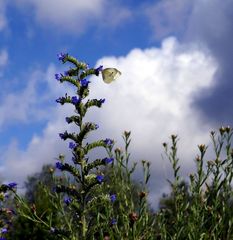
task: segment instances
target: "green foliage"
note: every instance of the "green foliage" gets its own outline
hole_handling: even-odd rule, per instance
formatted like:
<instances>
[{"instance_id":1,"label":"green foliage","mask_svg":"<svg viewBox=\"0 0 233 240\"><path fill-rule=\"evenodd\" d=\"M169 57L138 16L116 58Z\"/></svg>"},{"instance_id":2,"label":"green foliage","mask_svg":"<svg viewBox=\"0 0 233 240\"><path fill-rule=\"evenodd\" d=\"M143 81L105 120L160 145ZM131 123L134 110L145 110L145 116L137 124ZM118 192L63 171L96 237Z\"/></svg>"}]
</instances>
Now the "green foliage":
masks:
<instances>
[{"instance_id":1,"label":"green foliage","mask_svg":"<svg viewBox=\"0 0 233 240\"><path fill-rule=\"evenodd\" d=\"M177 154L177 137L172 135L172 144L168 152L168 145L164 144L165 149L173 167L174 177L174 181L170 183L172 191L171 195L164 198L160 203L161 209L157 214L157 221L158 231L157 235L162 239L231 239L233 238L233 230L232 226L233 216L233 211L232 207L233 199L232 182L233 172L232 168L233 160L233 151L231 145L231 141L233 130L229 127L219 129L219 135L211 131L211 137L213 144L213 148L215 155L213 160L206 161L205 158L207 147L202 144L198 146L199 152L196 158L196 172L190 175L190 182L188 185L182 181L179 175L179 170Z\"/></svg>"}]
</instances>

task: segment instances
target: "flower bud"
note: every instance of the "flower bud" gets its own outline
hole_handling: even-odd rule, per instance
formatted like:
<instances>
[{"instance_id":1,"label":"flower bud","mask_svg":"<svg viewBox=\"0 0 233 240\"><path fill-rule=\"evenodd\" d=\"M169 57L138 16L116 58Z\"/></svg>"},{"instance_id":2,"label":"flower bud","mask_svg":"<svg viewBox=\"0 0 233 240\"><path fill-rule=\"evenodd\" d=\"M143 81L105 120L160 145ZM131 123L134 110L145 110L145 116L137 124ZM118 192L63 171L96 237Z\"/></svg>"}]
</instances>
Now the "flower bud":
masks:
<instances>
[{"instance_id":1,"label":"flower bud","mask_svg":"<svg viewBox=\"0 0 233 240\"><path fill-rule=\"evenodd\" d=\"M129 217L130 221L132 224L138 220L138 216L137 213L133 212L129 214Z\"/></svg>"},{"instance_id":2,"label":"flower bud","mask_svg":"<svg viewBox=\"0 0 233 240\"><path fill-rule=\"evenodd\" d=\"M142 198L146 197L147 193L143 191L139 193L139 194L140 199L144 199Z\"/></svg>"}]
</instances>

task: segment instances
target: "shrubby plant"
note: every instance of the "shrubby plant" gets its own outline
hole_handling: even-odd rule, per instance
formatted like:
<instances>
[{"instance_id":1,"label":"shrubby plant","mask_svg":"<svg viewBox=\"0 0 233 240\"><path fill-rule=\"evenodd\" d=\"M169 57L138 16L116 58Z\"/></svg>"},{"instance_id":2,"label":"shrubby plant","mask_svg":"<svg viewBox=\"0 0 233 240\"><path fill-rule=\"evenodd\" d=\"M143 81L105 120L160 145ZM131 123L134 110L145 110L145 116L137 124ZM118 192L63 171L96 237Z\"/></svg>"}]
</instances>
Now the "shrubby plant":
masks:
<instances>
[{"instance_id":1,"label":"shrubby plant","mask_svg":"<svg viewBox=\"0 0 233 240\"><path fill-rule=\"evenodd\" d=\"M110 74L121 74L118 70L105 69L101 66L97 68L89 68L87 64L79 61L73 57L67 54L59 54L58 58L61 62L73 64L65 73L55 74L55 78L61 83L69 83L73 85L75 89L75 95L71 96L66 94L55 101L61 105L68 104L73 105L75 114L70 116L66 117L66 123L75 125L78 131L71 133L67 131L59 134L60 138L67 142L72 154L72 159L66 160L65 156L60 155L56 164L56 169L61 172L59 176L54 176L55 187L51 193L45 186L43 196L48 199L46 196L50 197L47 210L43 211L39 211L38 206L30 204L15 193L16 202L19 207L17 213L22 216L37 224L41 224L51 235L56 236L61 239L134 239L149 233L149 221L154 222L149 219L149 212L146 199L147 191L146 185L149 178L149 163L143 160L143 167L145 175L145 181L143 185L137 188L132 186L131 176L135 169L136 163L130 169L128 148L130 143L130 132L124 132L123 137L125 144L125 151L118 148L114 149L114 140L109 138L97 140L93 142L87 142L86 139L91 132L97 130L99 126L93 122L85 122L85 116L88 110L94 107L100 108L104 103L106 99L88 99L89 93L89 87L91 83L88 77L92 75L98 76L104 70L105 82L111 82L111 78L115 78ZM106 151L106 157L102 158L90 159L89 154L94 148L104 148ZM53 220L60 217L61 221ZM140 188L141 192L137 192Z\"/></svg>"},{"instance_id":2,"label":"shrubby plant","mask_svg":"<svg viewBox=\"0 0 233 240\"><path fill-rule=\"evenodd\" d=\"M207 147L202 144L198 146L199 153L196 158L196 171L190 175L189 180L184 181L180 175L180 167L177 152L178 136L171 135L171 144L164 143L165 152L173 168L173 179L169 181L171 192L160 200L160 206L157 212L153 212L147 200L149 192L147 186L150 176L150 163L142 160L143 179L140 184L134 182L132 176L136 168L137 163L130 163L129 145L131 141L130 132L123 132L124 149L117 148L113 139L107 138L91 142L87 141L89 134L99 128L97 123L85 121L86 113L93 107L101 108L106 99L88 99L91 85L89 78L92 74L97 77L102 73L104 82L109 83L121 74L117 69L90 68L86 63L82 62L67 54L59 54L58 57L61 62L70 64L69 69L63 73L55 74L57 81L63 84L71 84L75 90L75 94L71 97L67 93L55 101L60 105L71 104L74 108L74 114L65 118L66 124L73 124L77 130L71 133L67 131L59 133L59 137L66 142L72 154L71 159L66 159L65 155L59 155L54 167L47 167L42 170L43 174L33 178L29 178L27 184L28 191L24 197L18 195L16 191L17 183L3 184L0 188L2 204L1 209L1 225L0 240L9 239L26 239L20 234L13 233L17 226L33 226L35 236L24 234L27 239L61 239L65 240L114 239L124 240L182 239L199 239L233 239L233 230L232 226L233 216L232 175L233 153L231 142L233 131L230 127L223 127L219 129L219 133L211 132L211 135L215 157L209 161L205 159ZM103 158L91 157L90 152L97 148L103 148L107 155ZM5 207L9 193L15 199L11 207Z\"/></svg>"},{"instance_id":3,"label":"shrubby plant","mask_svg":"<svg viewBox=\"0 0 233 240\"><path fill-rule=\"evenodd\" d=\"M198 146L199 154L195 157L196 165L196 171L189 176L189 184L185 183L181 178L179 174L180 167L177 155L177 136L173 135L171 137L172 140L170 150L167 143L164 143L165 151L173 167L174 181L170 183L172 191L171 195L161 200L162 209L158 212L156 217L157 223L157 235L162 239L232 239L233 235L232 220L233 222L233 193L232 188L233 168L233 149L231 145L233 130L229 127L221 127L218 133L212 131L210 135L213 143L213 152L216 154L212 160L206 160L205 157L207 149L206 145L202 144Z\"/></svg>"}]
</instances>

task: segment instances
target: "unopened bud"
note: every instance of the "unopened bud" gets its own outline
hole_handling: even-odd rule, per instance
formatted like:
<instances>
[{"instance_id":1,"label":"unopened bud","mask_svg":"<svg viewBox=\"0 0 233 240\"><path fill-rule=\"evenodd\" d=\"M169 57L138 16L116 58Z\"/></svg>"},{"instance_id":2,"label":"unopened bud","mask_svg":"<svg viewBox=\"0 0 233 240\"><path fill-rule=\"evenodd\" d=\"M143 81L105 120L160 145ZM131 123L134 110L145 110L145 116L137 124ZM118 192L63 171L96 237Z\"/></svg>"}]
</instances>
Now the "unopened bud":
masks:
<instances>
[{"instance_id":1,"label":"unopened bud","mask_svg":"<svg viewBox=\"0 0 233 240\"><path fill-rule=\"evenodd\" d=\"M225 129L228 134L229 134L231 130L230 126L227 126Z\"/></svg>"},{"instance_id":2,"label":"unopened bud","mask_svg":"<svg viewBox=\"0 0 233 240\"><path fill-rule=\"evenodd\" d=\"M220 134L223 135L225 133L226 129L222 126L219 130Z\"/></svg>"},{"instance_id":3,"label":"unopened bud","mask_svg":"<svg viewBox=\"0 0 233 240\"><path fill-rule=\"evenodd\" d=\"M142 198L146 197L147 193L143 191L139 193L139 194L140 199L144 199Z\"/></svg>"},{"instance_id":4,"label":"unopened bud","mask_svg":"<svg viewBox=\"0 0 233 240\"><path fill-rule=\"evenodd\" d=\"M136 222L138 219L138 217L137 213L133 212L129 214L129 218L131 222L132 223Z\"/></svg>"},{"instance_id":5,"label":"unopened bud","mask_svg":"<svg viewBox=\"0 0 233 240\"><path fill-rule=\"evenodd\" d=\"M206 151L207 147L203 144L199 145L198 146L198 147L201 153L204 153Z\"/></svg>"}]
</instances>

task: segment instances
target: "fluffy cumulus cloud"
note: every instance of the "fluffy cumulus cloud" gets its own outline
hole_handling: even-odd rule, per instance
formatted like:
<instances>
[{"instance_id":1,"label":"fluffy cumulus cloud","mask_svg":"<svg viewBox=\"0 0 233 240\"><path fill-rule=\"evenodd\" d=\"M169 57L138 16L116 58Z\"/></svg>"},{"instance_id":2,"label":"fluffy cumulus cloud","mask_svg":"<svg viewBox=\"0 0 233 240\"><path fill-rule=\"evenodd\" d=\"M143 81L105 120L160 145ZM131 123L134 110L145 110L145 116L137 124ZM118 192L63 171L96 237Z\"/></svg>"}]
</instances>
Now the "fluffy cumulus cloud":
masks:
<instances>
[{"instance_id":1,"label":"fluffy cumulus cloud","mask_svg":"<svg viewBox=\"0 0 233 240\"><path fill-rule=\"evenodd\" d=\"M91 79L92 97L107 98L102 110L92 109L87 116L101 126L94 137L109 137L117 140L116 146L123 146L120 135L125 130L132 131L132 160L138 161L144 159L152 161L152 182L154 187L151 191L153 198L160 196L167 189L166 178L170 177L169 165L168 161L161 158L162 148L162 142L168 141L170 134L177 134L181 137L180 145L183 150L181 151L184 170L190 170L195 156L194 151L199 143L208 143L208 133L212 126L203 125L198 113L191 107L194 95L204 88L209 88L212 84L213 76L217 68L216 62L211 56L192 45L182 45L174 38L168 38L162 42L161 48L139 49L134 49L125 56L119 57L105 57L99 60L97 65L102 64L106 67L116 67L122 72L122 76L115 82L111 84L105 84L101 79L96 77ZM38 170L41 165L49 161L55 163L54 158L60 153L67 153L67 144L58 140L58 133L69 127L65 124L64 117L68 114L72 114L72 109L59 107L47 113L51 116L41 136L34 136L25 151L20 150L15 142L3 154L5 162L2 171L7 179L16 180L21 181L25 175ZM51 97L62 92L61 86L55 87L54 80L48 80ZM47 79L53 79L55 68L51 66L47 72Z\"/></svg>"},{"instance_id":2,"label":"fluffy cumulus cloud","mask_svg":"<svg viewBox=\"0 0 233 240\"><path fill-rule=\"evenodd\" d=\"M171 34L177 35L182 42L195 42L206 47L215 58L219 66L217 74L216 72L214 83L212 87L206 91L199 92L199 95L195 98L194 106L201 111L207 122L210 121L217 125L233 124L232 117L233 112L232 108L233 98L232 96L233 84L232 78L233 74L232 66L233 58L233 47L232 43L233 31L232 25L233 19L233 1L229 0L224 1L218 0L208 0L204 1L200 0L176 0L172 1L166 0L156 1L152 4L145 7L145 13L148 18L151 25L154 38L160 39Z\"/></svg>"},{"instance_id":3,"label":"fluffy cumulus cloud","mask_svg":"<svg viewBox=\"0 0 233 240\"><path fill-rule=\"evenodd\" d=\"M227 124L232 125L233 123L232 117L233 111L232 109L233 99L232 93L233 89L233 70L232 66L233 60L233 47L231 39L233 38L233 30L232 26L233 18L233 1L229 0L224 1L215 0L211 1L198 1L189 20L189 26L185 35L185 41L193 41L200 42L208 47L212 54L217 59L219 66L219 70L215 76L215 83L211 89L207 92L206 91L201 93L196 100L195 106L202 111L208 121L212 121L219 125L220 124L226 125Z\"/></svg>"},{"instance_id":4,"label":"fluffy cumulus cloud","mask_svg":"<svg viewBox=\"0 0 233 240\"><path fill-rule=\"evenodd\" d=\"M129 18L131 14L129 9L127 9L117 4L117 1L97 0L86 1L80 0L70 0L66 1L60 0L49 0L51 1L43 0L38 1L36 0L19 0L21 1L16 0L21 8L27 7L32 8L35 13L36 20L43 25L47 27L51 26L54 27L54 26L59 28L59 30L67 31L71 31L78 34L83 33L87 28L91 26L95 26L95 28L100 28L107 25L114 26L118 25L121 22ZM25 3L22 5L22 1Z\"/></svg>"},{"instance_id":5,"label":"fluffy cumulus cloud","mask_svg":"<svg viewBox=\"0 0 233 240\"><path fill-rule=\"evenodd\" d=\"M193 45L183 45L178 43L175 38L168 38L162 42L161 48L153 48L144 50L138 49L132 50L127 56L119 58L110 57L101 59L99 63L107 66L115 66L122 71L122 77L117 81L111 85L104 85L97 81L94 87L97 95L106 97L107 101L102 111L99 112L97 118L107 131L120 143L119 136L121 131L128 130L132 131L132 155L134 160L146 159L152 162L152 179L153 184L156 188L151 191L155 194L160 194L166 190L165 179L171 176L169 170L171 167L168 162L160 157L163 152L162 143L169 140L170 134L178 134L180 138L180 154L182 157L183 173L186 174L193 168L195 155L197 149L197 145L201 143L208 143L209 139L208 136L212 126L203 124L198 112L192 108L192 103L195 95L204 88L207 89L213 84L213 78L214 74L217 69L217 64L213 58Z\"/></svg>"}]
</instances>

